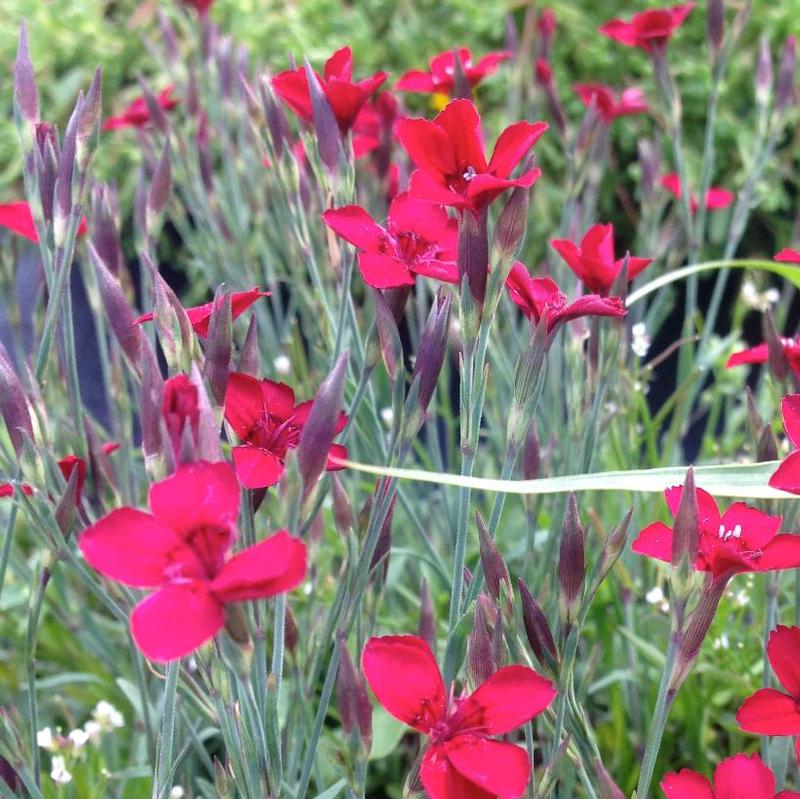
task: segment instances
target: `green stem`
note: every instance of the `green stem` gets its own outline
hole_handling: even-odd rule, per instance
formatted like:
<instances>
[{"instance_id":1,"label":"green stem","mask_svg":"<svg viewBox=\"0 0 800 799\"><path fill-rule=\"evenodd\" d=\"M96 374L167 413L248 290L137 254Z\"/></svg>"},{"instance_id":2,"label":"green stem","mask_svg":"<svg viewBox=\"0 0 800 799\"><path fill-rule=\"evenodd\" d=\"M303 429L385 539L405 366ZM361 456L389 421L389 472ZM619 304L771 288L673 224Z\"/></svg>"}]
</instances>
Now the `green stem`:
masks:
<instances>
[{"instance_id":1,"label":"green stem","mask_svg":"<svg viewBox=\"0 0 800 799\"><path fill-rule=\"evenodd\" d=\"M166 670L166 680L164 690L161 724L157 747L155 780L153 784L152 799L167 799L171 786L171 779L173 772L173 757L178 676L180 672L180 659L168 664Z\"/></svg>"}]
</instances>

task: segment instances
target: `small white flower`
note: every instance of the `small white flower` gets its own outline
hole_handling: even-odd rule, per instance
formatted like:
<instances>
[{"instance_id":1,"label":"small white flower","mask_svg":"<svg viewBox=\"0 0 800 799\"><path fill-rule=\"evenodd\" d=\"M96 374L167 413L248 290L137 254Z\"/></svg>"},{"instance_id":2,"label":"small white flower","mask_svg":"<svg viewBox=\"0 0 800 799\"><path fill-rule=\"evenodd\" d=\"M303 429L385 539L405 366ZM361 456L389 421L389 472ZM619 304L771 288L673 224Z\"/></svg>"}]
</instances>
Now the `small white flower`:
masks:
<instances>
[{"instance_id":1,"label":"small white flower","mask_svg":"<svg viewBox=\"0 0 800 799\"><path fill-rule=\"evenodd\" d=\"M68 784L72 779L72 775L67 771L64 758L61 756L53 756L51 763L51 769L50 776L53 781L62 785Z\"/></svg>"},{"instance_id":2,"label":"small white flower","mask_svg":"<svg viewBox=\"0 0 800 799\"><path fill-rule=\"evenodd\" d=\"M641 358L646 356L650 348L652 341L651 337L647 333L645 324L641 322L633 325L631 331L632 337L631 344L631 348L635 355Z\"/></svg>"},{"instance_id":3,"label":"small white flower","mask_svg":"<svg viewBox=\"0 0 800 799\"><path fill-rule=\"evenodd\" d=\"M287 354L281 353L275 357L273 364L274 370L280 375L285 376L291 373L291 361Z\"/></svg>"},{"instance_id":4,"label":"small white flower","mask_svg":"<svg viewBox=\"0 0 800 799\"><path fill-rule=\"evenodd\" d=\"M180 786L174 786L171 790L169 795L170 799L183 799L185 793L184 789Z\"/></svg>"},{"instance_id":5,"label":"small white flower","mask_svg":"<svg viewBox=\"0 0 800 799\"><path fill-rule=\"evenodd\" d=\"M720 636L713 641L713 647L715 650L724 649L728 649L730 646L730 642L727 634L723 632Z\"/></svg>"},{"instance_id":6,"label":"small white flower","mask_svg":"<svg viewBox=\"0 0 800 799\"><path fill-rule=\"evenodd\" d=\"M83 730L89 739L93 744L97 743L103 730L100 724L94 720L90 720L84 723Z\"/></svg>"},{"instance_id":7,"label":"small white flower","mask_svg":"<svg viewBox=\"0 0 800 799\"><path fill-rule=\"evenodd\" d=\"M391 427L393 423L394 419L394 413L392 407L384 407L380 412L381 419L387 427Z\"/></svg>"},{"instance_id":8,"label":"small white flower","mask_svg":"<svg viewBox=\"0 0 800 799\"><path fill-rule=\"evenodd\" d=\"M664 594L662 590L658 585L646 593L645 598L647 602L653 605L659 604L663 602L665 598Z\"/></svg>"},{"instance_id":9,"label":"small white flower","mask_svg":"<svg viewBox=\"0 0 800 799\"><path fill-rule=\"evenodd\" d=\"M79 750L89 742L91 738L90 734L87 730L78 728L70 731L67 737L72 746L75 750Z\"/></svg>"},{"instance_id":10,"label":"small white flower","mask_svg":"<svg viewBox=\"0 0 800 799\"><path fill-rule=\"evenodd\" d=\"M741 290L742 301L749 307L763 312L780 299L780 292L774 288L769 288L763 292L759 292L752 281L748 280L743 283Z\"/></svg>"},{"instance_id":11,"label":"small white flower","mask_svg":"<svg viewBox=\"0 0 800 799\"><path fill-rule=\"evenodd\" d=\"M37 732L37 745L45 750L54 751L57 747L52 731L50 727L46 727Z\"/></svg>"},{"instance_id":12,"label":"small white flower","mask_svg":"<svg viewBox=\"0 0 800 799\"><path fill-rule=\"evenodd\" d=\"M92 713L92 717L100 726L103 731L110 731L114 729L125 727L124 719L121 713L110 703L105 700L101 700L97 705Z\"/></svg>"}]
</instances>

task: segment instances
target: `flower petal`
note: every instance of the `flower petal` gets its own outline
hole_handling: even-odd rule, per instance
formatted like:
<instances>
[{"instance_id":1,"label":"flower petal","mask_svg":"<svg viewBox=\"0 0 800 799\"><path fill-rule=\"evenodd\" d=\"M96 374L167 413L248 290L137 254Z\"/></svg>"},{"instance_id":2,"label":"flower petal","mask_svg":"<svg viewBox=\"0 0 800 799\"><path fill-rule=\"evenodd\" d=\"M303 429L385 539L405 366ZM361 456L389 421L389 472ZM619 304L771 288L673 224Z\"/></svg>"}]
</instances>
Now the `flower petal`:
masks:
<instances>
[{"instance_id":1,"label":"flower petal","mask_svg":"<svg viewBox=\"0 0 800 799\"><path fill-rule=\"evenodd\" d=\"M232 455L238 479L245 488L264 488L277 484L283 475L284 467L282 460L266 449L248 444L232 448Z\"/></svg>"},{"instance_id":2,"label":"flower petal","mask_svg":"<svg viewBox=\"0 0 800 799\"><path fill-rule=\"evenodd\" d=\"M549 127L547 123L543 122L532 123L521 121L506 128L497 139L488 167L489 171L500 178L507 178L520 161L525 157L537 141Z\"/></svg>"},{"instance_id":3,"label":"flower petal","mask_svg":"<svg viewBox=\"0 0 800 799\"><path fill-rule=\"evenodd\" d=\"M359 270L364 281L368 285L378 289L392 288L414 285L415 279L407 264L400 260L387 255L370 252L360 252L358 258Z\"/></svg>"},{"instance_id":4,"label":"flower petal","mask_svg":"<svg viewBox=\"0 0 800 799\"><path fill-rule=\"evenodd\" d=\"M741 538L752 550L761 549L769 543L775 536L780 528L783 519L782 516L771 516L742 502L735 502L721 515L720 526L727 530L734 530L738 525L741 529Z\"/></svg>"},{"instance_id":5,"label":"flower petal","mask_svg":"<svg viewBox=\"0 0 800 799\"><path fill-rule=\"evenodd\" d=\"M229 374L224 403L224 416L240 440L246 440L255 426L265 415L265 403L260 381L249 375L236 372Z\"/></svg>"},{"instance_id":6,"label":"flower petal","mask_svg":"<svg viewBox=\"0 0 800 799\"><path fill-rule=\"evenodd\" d=\"M745 700L737 713L736 719L742 730L753 733L769 735L800 735L800 715L794 698L782 692L769 688L765 688L757 691Z\"/></svg>"},{"instance_id":7,"label":"flower petal","mask_svg":"<svg viewBox=\"0 0 800 799\"><path fill-rule=\"evenodd\" d=\"M800 447L800 394L792 394L782 398L781 405L782 418L785 431L789 439L795 447Z\"/></svg>"},{"instance_id":8,"label":"flower petal","mask_svg":"<svg viewBox=\"0 0 800 799\"><path fill-rule=\"evenodd\" d=\"M461 775L499 799L515 799L523 794L530 778L531 767L527 752L518 746L476 735L460 735L445 744L448 760Z\"/></svg>"},{"instance_id":9,"label":"flower petal","mask_svg":"<svg viewBox=\"0 0 800 799\"><path fill-rule=\"evenodd\" d=\"M800 534L778 534L762 548L761 556L755 565L756 571L780 570L800 567Z\"/></svg>"},{"instance_id":10,"label":"flower petal","mask_svg":"<svg viewBox=\"0 0 800 799\"><path fill-rule=\"evenodd\" d=\"M355 205L349 205L327 211L322 214L323 221L338 235L350 243L364 250L378 252L386 236L385 232L362 207Z\"/></svg>"},{"instance_id":11,"label":"flower petal","mask_svg":"<svg viewBox=\"0 0 800 799\"><path fill-rule=\"evenodd\" d=\"M458 167L452 142L446 132L438 125L428 120L417 118L403 119L397 124L396 131L398 139L416 166L425 171L440 175L455 174Z\"/></svg>"},{"instance_id":12,"label":"flower petal","mask_svg":"<svg viewBox=\"0 0 800 799\"><path fill-rule=\"evenodd\" d=\"M758 755L737 754L721 762L716 768L714 777L715 793L717 799L773 799L775 780L771 771Z\"/></svg>"},{"instance_id":13,"label":"flower petal","mask_svg":"<svg viewBox=\"0 0 800 799\"><path fill-rule=\"evenodd\" d=\"M769 480L769 485L774 488L794 494L800 494L800 450L796 450L788 455L780 464L776 471L772 474Z\"/></svg>"},{"instance_id":14,"label":"flower petal","mask_svg":"<svg viewBox=\"0 0 800 799\"><path fill-rule=\"evenodd\" d=\"M466 99L457 99L450 102L435 118L434 124L447 133L455 158L456 170L460 170L463 166L471 166L478 174L486 172L487 168L483 138L481 127L481 120L473 101Z\"/></svg>"},{"instance_id":15,"label":"flower petal","mask_svg":"<svg viewBox=\"0 0 800 799\"><path fill-rule=\"evenodd\" d=\"M429 799L496 799L495 795L483 789L460 774L450 762L446 754L445 745L431 745L425 752L420 770L421 781Z\"/></svg>"},{"instance_id":16,"label":"flower petal","mask_svg":"<svg viewBox=\"0 0 800 799\"><path fill-rule=\"evenodd\" d=\"M362 651L362 668L366 679L381 705L393 716L408 725L423 732L428 732L435 723L443 718L446 705L446 697L444 683L433 653L425 641L414 635L371 637Z\"/></svg>"},{"instance_id":17,"label":"flower petal","mask_svg":"<svg viewBox=\"0 0 800 799\"><path fill-rule=\"evenodd\" d=\"M227 561L210 586L212 592L217 599L223 602L230 602L264 598L292 590L302 581L305 575L307 554L305 544L299 539L291 536L283 529L269 538L244 550Z\"/></svg>"},{"instance_id":18,"label":"flower petal","mask_svg":"<svg viewBox=\"0 0 800 799\"><path fill-rule=\"evenodd\" d=\"M493 674L460 704L457 714L458 728L464 730L476 730L492 735L504 734L524 724L546 709L557 693L553 684L529 667L518 665L512 665L500 669Z\"/></svg>"},{"instance_id":19,"label":"flower petal","mask_svg":"<svg viewBox=\"0 0 800 799\"><path fill-rule=\"evenodd\" d=\"M661 787L668 799L715 799L711 784L707 778L700 774L688 769L666 774L661 783Z\"/></svg>"},{"instance_id":20,"label":"flower petal","mask_svg":"<svg viewBox=\"0 0 800 799\"><path fill-rule=\"evenodd\" d=\"M214 636L224 624L224 607L211 596L205 582L193 581L184 583L168 585L147 597L138 604L131 614L131 631L138 646L148 659L160 662L167 662L189 654Z\"/></svg>"},{"instance_id":21,"label":"flower petal","mask_svg":"<svg viewBox=\"0 0 800 799\"><path fill-rule=\"evenodd\" d=\"M204 574L202 565L193 551L174 530L152 515L132 508L124 507L113 511L85 530L78 538L78 545L87 562L101 574L134 587L148 588L161 585L167 580L166 573L168 569L186 577L198 577Z\"/></svg>"},{"instance_id":22,"label":"flower petal","mask_svg":"<svg viewBox=\"0 0 800 799\"><path fill-rule=\"evenodd\" d=\"M642 529L631 547L633 552L667 562L671 562L673 545L673 530L662 522L655 522Z\"/></svg>"},{"instance_id":23,"label":"flower petal","mask_svg":"<svg viewBox=\"0 0 800 799\"><path fill-rule=\"evenodd\" d=\"M754 347L734 353L730 356L725 364L726 368L730 368L745 364L750 364L767 363L769 356L767 343L763 343Z\"/></svg>"}]
</instances>

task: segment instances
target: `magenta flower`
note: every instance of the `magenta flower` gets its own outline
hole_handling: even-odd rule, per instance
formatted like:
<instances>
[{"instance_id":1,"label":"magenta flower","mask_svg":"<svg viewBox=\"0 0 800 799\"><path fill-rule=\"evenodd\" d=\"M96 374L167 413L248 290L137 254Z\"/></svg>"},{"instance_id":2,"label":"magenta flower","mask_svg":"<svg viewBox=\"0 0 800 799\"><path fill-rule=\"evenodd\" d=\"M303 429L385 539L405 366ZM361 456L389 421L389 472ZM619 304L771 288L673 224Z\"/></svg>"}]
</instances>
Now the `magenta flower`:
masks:
<instances>
[{"instance_id":1,"label":"magenta flower","mask_svg":"<svg viewBox=\"0 0 800 799\"><path fill-rule=\"evenodd\" d=\"M365 283L379 290L414 284L416 275L422 275L451 283L458 283L457 246L457 220L449 218L444 208L411 198L407 193L401 193L390 204L385 228L378 225L362 207L353 205L326 211L322 219L337 234L361 250L358 257L359 268Z\"/></svg>"},{"instance_id":2,"label":"magenta flower","mask_svg":"<svg viewBox=\"0 0 800 799\"><path fill-rule=\"evenodd\" d=\"M396 84L395 88L402 91L426 93L440 93L452 96L455 86L455 62L454 51L451 50L440 54L431 59L429 71L412 70L405 73ZM485 78L495 72L503 61L512 58L513 54L509 51L501 51L489 53L473 64L470 49L463 47L457 50L464 74L470 87L474 87Z\"/></svg>"},{"instance_id":3,"label":"magenta flower","mask_svg":"<svg viewBox=\"0 0 800 799\"><path fill-rule=\"evenodd\" d=\"M566 296L552 279L544 277L536 278L531 277L526 266L517 260L512 267L506 283L511 298L535 326L544 316L548 333L552 332L563 322L586 316L602 316L621 317L627 313L621 298L616 297L605 297L594 294L582 296L572 303L568 303Z\"/></svg>"},{"instance_id":4,"label":"magenta flower","mask_svg":"<svg viewBox=\"0 0 800 799\"><path fill-rule=\"evenodd\" d=\"M510 177L513 170L525 157L548 126L543 122L533 123L519 122L508 127L499 137L489 162L485 158L480 116L471 100L460 99L452 101L433 121L418 118L401 120L397 129L400 141L417 168L410 178L410 196L426 201L476 212L486 208L494 199L507 189L517 186L530 187L541 174L539 168L533 168L516 179Z\"/></svg>"},{"instance_id":5,"label":"magenta flower","mask_svg":"<svg viewBox=\"0 0 800 799\"><path fill-rule=\"evenodd\" d=\"M103 123L102 129L106 131L131 127L140 128L146 127L150 122L150 113L144 97L137 97L120 115L109 118ZM156 98L159 107L165 111L173 110L180 101L172 96L175 87L171 85L160 91Z\"/></svg>"},{"instance_id":6,"label":"magenta flower","mask_svg":"<svg viewBox=\"0 0 800 799\"><path fill-rule=\"evenodd\" d=\"M551 240L550 244L555 249L590 292L604 296L608 295L624 263L624 259L614 259L614 230L611 224L598 224L587 230L579 246L570 240ZM637 276L651 263L653 259L630 256L628 260L627 273L629 281Z\"/></svg>"},{"instance_id":7,"label":"magenta flower","mask_svg":"<svg viewBox=\"0 0 800 799\"><path fill-rule=\"evenodd\" d=\"M731 368L745 364L754 364L767 363L769 359L769 345L764 342L753 347L731 354L726 363L726 368ZM800 377L800 334L793 337L779 337L783 352L792 371Z\"/></svg>"},{"instance_id":8,"label":"magenta flower","mask_svg":"<svg viewBox=\"0 0 800 799\"><path fill-rule=\"evenodd\" d=\"M353 126L360 111L369 98L386 80L388 73L378 72L368 78L358 81L352 80L352 51L348 46L336 51L327 61L324 68L324 76L317 76L323 92L337 121L342 134L346 134ZM272 80L272 85L276 93L299 117L307 122L313 122L312 102L305 69L301 67L294 70L288 70L275 75Z\"/></svg>"},{"instance_id":9,"label":"magenta flower","mask_svg":"<svg viewBox=\"0 0 800 799\"><path fill-rule=\"evenodd\" d=\"M103 575L135 588L157 589L136 606L131 615L131 633L142 652L153 661L171 661L188 654L216 635L225 623L225 606L230 603L262 598L289 591L300 583L306 572L306 546L283 530L230 558L226 557L235 539L240 492L234 471L229 464L198 462L181 468L168 478L152 485L149 494L150 514L127 506L113 511L85 530L77 542L88 563Z\"/></svg>"},{"instance_id":10,"label":"magenta flower","mask_svg":"<svg viewBox=\"0 0 800 799\"><path fill-rule=\"evenodd\" d=\"M617 95L612 87L598 83L580 83L574 85L573 89L587 108L593 105L604 122L609 124L619 117L649 112L649 107L645 93L642 89L633 87L625 89Z\"/></svg>"},{"instance_id":11,"label":"magenta flower","mask_svg":"<svg viewBox=\"0 0 800 799\"><path fill-rule=\"evenodd\" d=\"M800 494L800 394L793 394L782 397L781 406L784 429L789 440L795 448L782 462L770 478L769 485L775 488L793 494Z\"/></svg>"},{"instance_id":12,"label":"magenta flower","mask_svg":"<svg viewBox=\"0 0 800 799\"><path fill-rule=\"evenodd\" d=\"M606 36L627 46L638 47L649 52L665 46L676 29L681 26L695 5L694 1L664 9L652 9L637 13L629 21L614 19L602 25L599 31Z\"/></svg>"},{"instance_id":13,"label":"magenta flower","mask_svg":"<svg viewBox=\"0 0 800 799\"><path fill-rule=\"evenodd\" d=\"M706 208L711 211L724 209L731 205L735 198L734 194L726 189L719 187L711 187L706 194ZM677 199L681 199L682 195L682 188L679 175L676 173L671 173L661 177L661 185ZM690 198L690 209L693 214L697 212L699 208L699 199L693 191Z\"/></svg>"},{"instance_id":14,"label":"magenta flower","mask_svg":"<svg viewBox=\"0 0 800 799\"><path fill-rule=\"evenodd\" d=\"M30 207L27 202L0 203L0 226L8 229L16 234L38 244L39 239ZM84 216L78 226L77 236L86 234L88 227L86 219Z\"/></svg>"}]
</instances>

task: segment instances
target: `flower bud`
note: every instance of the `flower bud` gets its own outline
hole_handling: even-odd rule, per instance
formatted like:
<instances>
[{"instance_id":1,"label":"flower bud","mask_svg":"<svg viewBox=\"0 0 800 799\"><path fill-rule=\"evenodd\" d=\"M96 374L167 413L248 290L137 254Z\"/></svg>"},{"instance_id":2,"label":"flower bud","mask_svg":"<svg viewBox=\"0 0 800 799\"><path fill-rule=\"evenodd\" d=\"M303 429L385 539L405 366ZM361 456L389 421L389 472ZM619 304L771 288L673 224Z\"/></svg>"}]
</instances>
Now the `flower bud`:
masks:
<instances>
[{"instance_id":1,"label":"flower bud","mask_svg":"<svg viewBox=\"0 0 800 799\"><path fill-rule=\"evenodd\" d=\"M148 339L143 339L141 351L141 402L140 415L142 431L142 449L147 467L151 474L157 477L163 476L162 440L161 427L163 400L163 380L155 354Z\"/></svg>"},{"instance_id":2,"label":"flower bud","mask_svg":"<svg viewBox=\"0 0 800 799\"><path fill-rule=\"evenodd\" d=\"M489 595L497 602L500 598L501 586L503 582L510 587L510 577L507 566L499 552L495 542L490 536L480 513L476 511L476 520L479 536L480 558Z\"/></svg>"},{"instance_id":3,"label":"flower bud","mask_svg":"<svg viewBox=\"0 0 800 799\"><path fill-rule=\"evenodd\" d=\"M289 145L291 138L288 120L282 108L276 101L272 89L268 75L261 77L259 85L261 100L273 149L276 157L280 158L284 151Z\"/></svg>"},{"instance_id":4,"label":"flower bud","mask_svg":"<svg viewBox=\"0 0 800 799\"><path fill-rule=\"evenodd\" d=\"M212 398L218 407L223 407L230 369L232 350L232 335L231 292L222 290L221 286L217 289L209 322L209 327L205 351L204 376L208 381Z\"/></svg>"},{"instance_id":5,"label":"flower bud","mask_svg":"<svg viewBox=\"0 0 800 799\"><path fill-rule=\"evenodd\" d=\"M257 320L255 315L252 315L249 320L247 332L239 355L238 372L256 377L259 375L260 357L258 345L258 339Z\"/></svg>"},{"instance_id":6,"label":"flower bud","mask_svg":"<svg viewBox=\"0 0 800 799\"><path fill-rule=\"evenodd\" d=\"M472 91L464 69L464 65L461 59L461 52L456 48L453 52L454 61L453 64L453 71L454 87L452 95L452 99L472 99Z\"/></svg>"},{"instance_id":7,"label":"flower bud","mask_svg":"<svg viewBox=\"0 0 800 799\"><path fill-rule=\"evenodd\" d=\"M157 15L159 27L164 45L167 61L173 67L179 65L181 62L180 50L176 33L167 15L159 8Z\"/></svg>"},{"instance_id":8,"label":"flower bud","mask_svg":"<svg viewBox=\"0 0 800 799\"><path fill-rule=\"evenodd\" d=\"M418 628L418 636L427 642L432 651L436 651L436 622L434 609L427 579L423 578L422 582L420 602L420 610Z\"/></svg>"},{"instance_id":9,"label":"flower bud","mask_svg":"<svg viewBox=\"0 0 800 799\"><path fill-rule=\"evenodd\" d=\"M552 668L558 657L554 639L546 617L541 608L533 597L524 581L520 578L518 582L521 603L523 623L528 641L535 656L541 665Z\"/></svg>"},{"instance_id":10,"label":"flower bud","mask_svg":"<svg viewBox=\"0 0 800 799\"><path fill-rule=\"evenodd\" d=\"M17 455L20 456L24 446L25 436L33 440L34 436L32 423L26 395L5 346L0 342L0 410L6 425L11 442Z\"/></svg>"},{"instance_id":11,"label":"flower bud","mask_svg":"<svg viewBox=\"0 0 800 799\"><path fill-rule=\"evenodd\" d=\"M114 192L110 187L104 184L96 183L92 189L91 208L91 241L96 254L113 275L119 275L124 263L120 243L119 231L117 224L118 211Z\"/></svg>"},{"instance_id":12,"label":"flower bud","mask_svg":"<svg viewBox=\"0 0 800 799\"><path fill-rule=\"evenodd\" d=\"M300 635L298 626L294 615L289 605L287 603L286 610L285 624L284 631L284 644L287 652L293 655L296 650Z\"/></svg>"},{"instance_id":13,"label":"flower bud","mask_svg":"<svg viewBox=\"0 0 800 799\"><path fill-rule=\"evenodd\" d=\"M488 629L488 622L482 605L479 601L476 605L472 630L467 641L467 659L468 671L471 684L476 687L482 684L495 672L492 645L492 639Z\"/></svg>"},{"instance_id":14,"label":"flower bud","mask_svg":"<svg viewBox=\"0 0 800 799\"><path fill-rule=\"evenodd\" d=\"M302 477L304 497L308 495L325 469L329 450L337 433L337 427L341 418L345 383L347 373L349 353L345 350L338 358L330 373L320 386L315 397L306 423L303 429L297 449L297 459L300 473Z\"/></svg>"},{"instance_id":15,"label":"flower bud","mask_svg":"<svg viewBox=\"0 0 800 799\"><path fill-rule=\"evenodd\" d=\"M336 473L331 473L331 489L333 504L333 512L336 528L340 535L346 538L350 531L354 529L354 521L352 507L346 491L344 488L340 479Z\"/></svg>"},{"instance_id":16,"label":"flower bud","mask_svg":"<svg viewBox=\"0 0 800 799\"><path fill-rule=\"evenodd\" d=\"M773 72L772 57L769 46L769 42L766 36L762 35L760 39L759 52L757 60L755 78L755 88L756 100L759 106L763 108L767 104L773 85Z\"/></svg>"},{"instance_id":17,"label":"flower bud","mask_svg":"<svg viewBox=\"0 0 800 799\"><path fill-rule=\"evenodd\" d=\"M142 95L144 99L148 112L149 119L156 130L163 134L167 134L169 127L169 122L165 112L161 107L156 97L144 81L139 78L139 83L142 91Z\"/></svg>"},{"instance_id":18,"label":"flower bud","mask_svg":"<svg viewBox=\"0 0 800 799\"><path fill-rule=\"evenodd\" d=\"M356 729L366 752L370 751L372 738L372 711L364 677L356 668L350 655L346 642L345 634L341 631L337 637L340 656L340 663L337 678L337 693L338 703L343 729L348 736Z\"/></svg>"},{"instance_id":19,"label":"flower bud","mask_svg":"<svg viewBox=\"0 0 800 799\"><path fill-rule=\"evenodd\" d=\"M633 509L631 508L627 512L620 524L611 529L605 539L601 553L600 560L600 565L594 590L599 586L608 574L620 556L625 547L627 540Z\"/></svg>"},{"instance_id":20,"label":"flower bud","mask_svg":"<svg viewBox=\"0 0 800 799\"><path fill-rule=\"evenodd\" d=\"M210 194L214 192L214 182L213 167L210 146L210 140L208 128L208 118L206 112L201 112L199 116L199 120L196 138L196 145L199 169L201 178L205 191Z\"/></svg>"},{"instance_id":21,"label":"flower bud","mask_svg":"<svg viewBox=\"0 0 800 799\"><path fill-rule=\"evenodd\" d=\"M541 452L541 448L535 420L532 420L528 428L523 446L522 457L522 471L523 479L529 480L538 478L541 472L542 459Z\"/></svg>"},{"instance_id":22,"label":"flower bud","mask_svg":"<svg viewBox=\"0 0 800 799\"><path fill-rule=\"evenodd\" d=\"M707 14L707 35L713 59L716 60L720 53L724 32L724 0L709 0Z\"/></svg>"},{"instance_id":23,"label":"flower bud","mask_svg":"<svg viewBox=\"0 0 800 799\"><path fill-rule=\"evenodd\" d=\"M89 258L94 267L97 276L99 293L107 319L118 342L125 355L133 366L137 367L139 363L143 337L139 326L135 324L135 318L132 309L125 296L118 279L109 269L95 249L93 242L88 245Z\"/></svg>"},{"instance_id":24,"label":"flower bud","mask_svg":"<svg viewBox=\"0 0 800 799\"><path fill-rule=\"evenodd\" d=\"M84 173L87 168L91 155L97 146L100 129L100 125L102 110L102 73L101 68L97 67L94 73L92 81L86 95L78 124L76 140L76 157L79 170Z\"/></svg>"},{"instance_id":25,"label":"flower bud","mask_svg":"<svg viewBox=\"0 0 800 799\"><path fill-rule=\"evenodd\" d=\"M784 111L792 99L794 79L796 69L797 45L796 37L792 35L786 39L782 53L778 76L776 84L775 101L775 108L778 113Z\"/></svg>"},{"instance_id":26,"label":"flower bud","mask_svg":"<svg viewBox=\"0 0 800 799\"><path fill-rule=\"evenodd\" d=\"M60 153L54 191L54 236L56 247L64 247L73 206L72 183L76 157L77 132L79 121L82 115L84 102L82 93L80 93L65 132Z\"/></svg>"},{"instance_id":27,"label":"flower bud","mask_svg":"<svg viewBox=\"0 0 800 799\"><path fill-rule=\"evenodd\" d=\"M148 233L153 234L156 224L166 207L170 194L172 177L171 175L170 144L168 136L165 141L161 157L154 172L147 197L146 210L146 225Z\"/></svg>"},{"instance_id":28,"label":"flower bud","mask_svg":"<svg viewBox=\"0 0 800 799\"><path fill-rule=\"evenodd\" d=\"M213 761L214 767L214 783L215 793L218 799L234 799L235 793L235 789L230 767L226 768L219 759L215 756Z\"/></svg>"},{"instance_id":29,"label":"flower bud","mask_svg":"<svg viewBox=\"0 0 800 799\"><path fill-rule=\"evenodd\" d=\"M790 368L781 337L775 326L771 311L767 309L762 318L762 326L764 338L767 344L768 350L768 361L769 369L773 377L778 381L784 381L788 376Z\"/></svg>"},{"instance_id":30,"label":"flower bud","mask_svg":"<svg viewBox=\"0 0 800 799\"><path fill-rule=\"evenodd\" d=\"M482 309L485 298L489 264L488 239L488 217L485 210L475 213L466 209L459 218L458 233L458 265L460 282L463 286L464 277L466 276L470 292L477 306Z\"/></svg>"},{"instance_id":31,"label":"flower bud","mask_svg":"<svg viewBox=\"0 0 800 799\"><path fill-rule=\"evenodd\" d=\"M580 521L575 494L569 495L560 544L558 569L559 589L559 609L565 624L573 624L576 620L582 593L585 575L584 531Z\"/></svg>"},{"instance_id":32,"label":"flower bud","mask_svg":"<svg viewBox=\"0 0 800 799\"><path fill-rule=\"evenodd\" d=\"M338 171L340 154L342 147L340 130L336 118L313 70L308 60L305 58L305 71L311 100L313 121L317 140L318 151L322 162L330 175L336 175Z\"/></svg>"},{"instance_id":33,"label":"flower bud","mask_svg":"<svg viewBox=\"0 0 800 799\"><path fill-rule=\"evenodd\" d=\"M214 462L222 460L220 437L220 423L213 409L199 368L196 362L192 362L190 379L197 392L199 421L198 426L198 435L196 441L196 459Z\"/></svg>"},{"instance_id":34,"label":"flower bud","mask_svg":"<svg viewBox=\"0 0 800 799\"><path fill-rule=\"evenodd\" d=\"M497 253L499 261L506 262L509 270L515 256L521 247L526 232L531 188L518 186L513 189L494 227L494 247ZM530 158L523 169L526 173L533 167ZM504 283L506 275L501 279Z\"/></svg>"},{"instance_id":35,"label":"flower bud","mask_svg":"<svg viewBox=\"0 0 800 799\"><path fill-rule=\"evenodd\" d=\"M425 326L420 336L419 347L412 375L412 382L418 378L419 382L418 404L423 414L427 411L443 365L450 319L451 298L440 290L432 306Z\"/></svg>"},{"instance_id":36,"label":"flower bud","mask_svg":"<svg viewBox=\"0 0 800 799\"><path fill-rule=\"evenodd\" d=\"M162 412L168 436L172 447L176 462L180 462L182 445L186 431L194 445L194 450L199 436L199 401L197 389L185 374L179 374L164 381L163 394Z\"/></svg>"},{"instance_id":37,"label":"flower bud","mask_svg":"<svg viewBox=\"0 0 800 799\"><path fill-rule=\"evenodd\" d=\"M397 378L398 373L403 367L403 354L402 345L394 315L382 291L374 290L373 294L375 302L376 316L376 330L381 356L391 382Z\"/></svg>"},{"instance_id":38,"label":"flower bud","mask_svg":"<svg viewBox=\"0 0 800 799\"><path fill-rule=\"evenodd\" d=\"M27 32L24 20L20 26L17 55L13 71L14 87L14 99L21 115L28 123L36 123L39 118L39 96L35 78L35 74L29 51Z\"/></svg>"},{"instance_id":39,"label":"flower bud","mask_svg":"<svg viewBox=\"0 0 800 799\"><path fill-rule=\"evenodd\" d=\"M58 464L67 482L65 490L56 507L54 514L57 524L63 536L67 536L81 498L82 487L85 480L86 464L84 460L75 456L69 456Z\"/></svg>"},{"instance_id":40,"label":"flower bud","mask_svg":"<svg viewBox=\"0 0 800 799\"><path fill-rule=\"evenodd\" d=\"M383 565L381 572L383 577L385 577L388 567L392 538L392 528L393 514L397 497L394 495L391 500L388 512L380 530L373 555L370 564L370 572L373 572L379 564Z\"/></svg>"}]
</instances>

